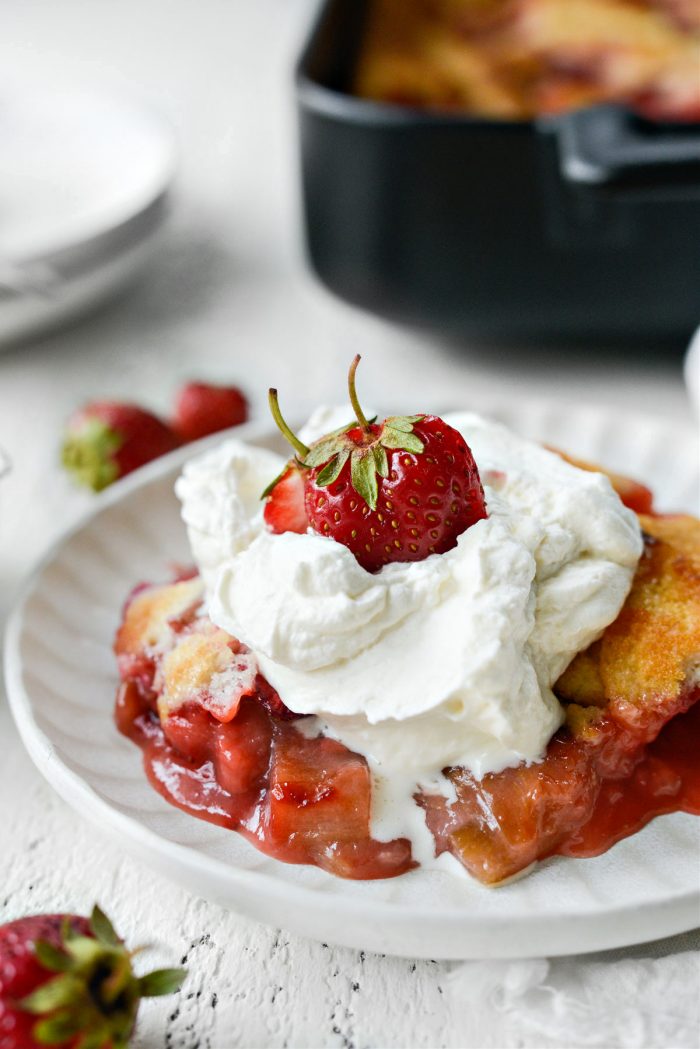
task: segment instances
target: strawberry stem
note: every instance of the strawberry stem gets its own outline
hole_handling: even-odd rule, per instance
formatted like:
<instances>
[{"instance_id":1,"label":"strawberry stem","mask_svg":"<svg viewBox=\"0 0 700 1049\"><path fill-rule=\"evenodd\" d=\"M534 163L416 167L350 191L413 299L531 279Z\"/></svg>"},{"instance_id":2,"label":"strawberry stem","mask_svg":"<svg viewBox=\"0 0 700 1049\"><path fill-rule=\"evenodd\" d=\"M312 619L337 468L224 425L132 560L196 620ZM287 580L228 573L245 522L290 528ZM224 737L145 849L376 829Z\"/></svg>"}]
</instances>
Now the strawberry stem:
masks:
<instances>
[{"instance_id":1,"label":"strawberry stem","mask_svg":"<svg viewBox=\"0 0 700 1049\"><path fill-rule=\"evenodd\" d=\"M354 359L350 367L348 377L348 387L350 400L357 419L364 432L371 433L371 427L369 422L364 414L360 405L356 390L355 379L357 368L361 359L361 355L357 354Z\"/></svg>"},{"instance_id":2,"label":"strawberry stem","mask_svg":"<svg viewBox=\"0 0 700 1049\"><path fill-rule=\"evenodd\" d=\"M302 460L309 454L310 449L300 441L300 440L293 432L284 419L281 412L278 401L278 391L273 388L269 388L269 404L271 412L276 424L283 435L295 450Z\"/></svg>"}]
</instances>

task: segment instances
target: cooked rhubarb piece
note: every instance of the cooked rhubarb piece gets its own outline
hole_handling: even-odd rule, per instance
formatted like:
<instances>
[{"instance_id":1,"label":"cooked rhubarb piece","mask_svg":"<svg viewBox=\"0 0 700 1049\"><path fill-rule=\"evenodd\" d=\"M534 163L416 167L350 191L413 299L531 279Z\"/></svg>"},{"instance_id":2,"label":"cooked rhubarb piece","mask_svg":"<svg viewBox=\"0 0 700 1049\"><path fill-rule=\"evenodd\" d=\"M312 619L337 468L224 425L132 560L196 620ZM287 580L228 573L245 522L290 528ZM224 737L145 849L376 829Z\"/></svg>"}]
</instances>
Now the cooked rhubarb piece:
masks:
<instances>
[{"instance_id":1,"label":"cooked rhubarb piece","mask_svg":"<svg viewBox=\"0 0 700 1049\"><path fill-rule=\"evenodd\" d=\"M410 843L403 839L387 843L376 842L369 837L371 781L366 761L336 741L321 737L306 739L298 731L286 727L276 731L265 812L261 829L265 840L279 858L294 862L312 862L340 876L368 878L377 877L376 870L398 868L404 871L412 866Z\"/></svg>"},{"instance_id":2,"label":"cooked rhubarb piece","mask_svg":"<svg viewBox=\"0 0 700 1049\"><path fill-rule=\"evenodd\" d=\"M438 853L450 850L473 875L486 883L498 882L529 866L556 846L573 826L581 826L591 815L594 807L597 778L584 746L561 736L550 743L545 761L537 764L505 770L501 773L486 775L480 782L462 768L450 769L447 774L455 789L457 800L451 805L443 797L423 796L420 803L425 807L427 822L435 838Z\"/></svg>"},{"instance_id":3,"label":"cooked rhubarb piece","mask_svg":"<svg viewBox=\"0 0 700 1049\"><path fill-rule=\"evenodd\" d=\"M281 846L308 839L323 844L334 841L345 842L356 840L365 834L370 815L370 775L366 762L360 756L350 754L342 744L328 738L308 739L296 732L279 734L275 741L273 766L270 779L266 825L271 840Z\"/></svg>"},{"instance_id":4,"label":"cooked rhubarb piece","mask_svg":"<svg viewBox=\"0 0 700 1049\"><path fill-rule=\"evenodd\" d=\"M269 715L259 702L250 700L243 703L236 717L232 720L216 728L213 749L211 754L218 781L229 794L239 794L253 790L259 791L266 783L271 755L272 725Z\"/></svg>"},{"instance_id":5,"label":"cooked rhubarb piece","mask_svg":"<svg viewBox=\"0 0 700 1049\"><path fill-rule=\"evenodd\" d=\"M214 726L213 718L204 708L195 703L187 703L167 717L161 719L161 725L165 739L180 756L196 764L201 764L209 758L212 745Z\"/></svg>"},{"instance_id":6,"label":"cooked rhubarb piece","mask_svg":"<svg viewBox=\"0 0 700 1049\"><path fill-rule=\"evenodd\" d=\"M369 837L371 779L366 761L336 741L322 737L307 739L294 729L284 726L276 731L265 816L261 827L265 840L278 858L293 862L312 862L339 876L357 878L375 878L381 870L406 870L415 865L411 858L410 843L403 838L383 844Z\"/></svg>"}]
</instances>

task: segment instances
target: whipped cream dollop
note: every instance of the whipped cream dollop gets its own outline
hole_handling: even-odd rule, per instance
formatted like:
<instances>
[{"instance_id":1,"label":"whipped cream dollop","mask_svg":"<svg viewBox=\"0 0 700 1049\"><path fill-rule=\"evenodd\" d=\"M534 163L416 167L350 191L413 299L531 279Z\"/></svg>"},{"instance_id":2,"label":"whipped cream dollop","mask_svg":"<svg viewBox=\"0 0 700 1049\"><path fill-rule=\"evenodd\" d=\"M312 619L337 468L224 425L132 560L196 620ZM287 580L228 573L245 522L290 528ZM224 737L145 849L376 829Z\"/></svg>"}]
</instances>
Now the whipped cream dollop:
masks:
<instances>
[{"instance_id":1,"label":"whipped cream dollop","mask_svg":"<svg viewBox=\"0 0 700 1049\"><path fill-rule=\"evenodd\" d=\"M400 833L395 785L400 783L409 800L417 784L435 789L443 767L459 763L478 777L522 762L539 760L563 716L551 687L577 652L588 646L616 618L628 593L642 546L637 516L624 507L605 475L580 470L548 451L473 413L444 415L445 421L461 432L474 454L484 486L488 515L461 535L454 549L419 562L389 564L373 575L365 571L346 547L318 534L272 534L265 528L259 494L285 463L273 453L230 440L187 465L177 485L193 553L207 584L210 618L251 648L264 675L294 712L317 715L321 727L367 757L376 777L385 781L375 793L387 805L387 832ZM320 413L302 435L307 442L347 420L343 414Z\"/></svg>"}]
</instances>

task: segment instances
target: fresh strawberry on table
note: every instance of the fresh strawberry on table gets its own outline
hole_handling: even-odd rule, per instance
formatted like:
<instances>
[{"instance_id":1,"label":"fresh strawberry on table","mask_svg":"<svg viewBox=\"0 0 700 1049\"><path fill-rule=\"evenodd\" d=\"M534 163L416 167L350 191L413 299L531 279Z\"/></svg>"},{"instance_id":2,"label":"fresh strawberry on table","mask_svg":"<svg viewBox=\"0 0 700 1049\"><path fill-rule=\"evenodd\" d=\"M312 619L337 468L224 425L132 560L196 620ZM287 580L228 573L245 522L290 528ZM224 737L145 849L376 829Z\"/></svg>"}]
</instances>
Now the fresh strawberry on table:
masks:
<instances>
[{"instance_id":1,"label":"fresh strawberry on table","mask_svg":"<svg viewBox=\"0 0 700 1049\"><path fill-rule=\"evenodd\" d=\"M0 1049L33 1049L40 1046L59 1046L71 1049L125 1049L135 1026L140 999L171 993L179 989L186 972L180 969L164 969L139 977L133 973L131 956L100 909L95 906L90 919L73 915L57 914L24 917L0 927Z\"/></svg>"},{"instance_id":2,"label":"fresh strawberry on table","mask_svg":"<svg viewBox=\"0 0 700 1049\"><path fill-rule=\"evenodd\" d=\"M91 402L76 412L69 420L62 450L62 463L79 483L98 491L150 461L177 448L181 442L170 427L155 415L135 405L103 400Z\"/></svg>"},{"instance_id":3,"label":"fresh strawberry on table","mask_svg":"<svg viewBox=\"0 0 700 1049\"><path fill-rule=\"evenodd\" d=\"M238 387L207 384L200 382L190 382L181 389L176 399L175 410L172 426L183 442L189 442L222 430L241 424L248 419L249 409L247 399Z\"/></svg>"},{"instance_id":4,"label":"fresh strawberry on table","mask_svg":"<svg viewBox=\"0 0 700 1049\"><path fill-rule=\"evenodd\" d=\"M351 365L348 382L349 396L357 420L306 447L291 430L280 413L276 390L270 390L270 404L274 420L297 453L280 476L266 491L265 521L272 532L303 532L310 528L347 546L366 570L374 572L390 562L418 561L453 548L464 530L487 516L482 485L473 455L460 433L436 416L424 414L390 417L379 423L365 417L356 394L355 375L360 358L358 354Z\"/></svg>"}]
</instances>

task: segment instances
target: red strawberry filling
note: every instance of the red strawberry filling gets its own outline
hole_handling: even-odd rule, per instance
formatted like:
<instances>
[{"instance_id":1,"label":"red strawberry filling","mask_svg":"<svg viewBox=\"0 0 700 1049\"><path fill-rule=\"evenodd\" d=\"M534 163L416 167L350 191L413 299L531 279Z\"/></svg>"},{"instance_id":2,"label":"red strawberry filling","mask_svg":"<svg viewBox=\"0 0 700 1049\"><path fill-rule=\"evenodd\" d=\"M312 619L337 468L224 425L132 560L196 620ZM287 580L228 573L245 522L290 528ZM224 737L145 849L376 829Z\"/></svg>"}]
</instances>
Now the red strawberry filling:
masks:
<instances>
[{"instance_id":1,"label":"red strawberry filling","mask_svg":"<svg viewBox=\"0 0 700 1049\"><path fill-rule=\"evenodd\" d=\"M372 838L370 827L372 783L366 760L336 741L320 736L308 739L295 725L298 720L260 673L244 697L236 690L225 712L209 705L206 688L194 688L191 697L169 712L162 702L166 663L197 636L207 645L220 633L198 610L183 633L180 607L192 596L179 585L140 591L127 607L116 645L122 679L115 711L118 728L143 748L145 768L152 784L169 802L198 817L240 832L265 852L285 862L313 864L339 876L360 879L393 877L415 867L408 839L381 842ZM700 738L700 689L687 688L675 698L659 699L647 708L614 702L582 732L563 728L550 742L544 761L475 779L462 767L444 770L455 788L456 801L433 795L417 795L439 852L450 851L479 881L500 882L550 854L589 856L598 854L664 812L683 811L700 814L700 769L696 761ZM154 608L169 626L169 642L159 630L159 652L138 651L130 629L136 624L154 637ZM227 637L228 649L235 659L241 645ZM191 665L185 660L185 678L192 682ZM168 596L175 615L167 618Z\"/></svg>"},{"instance_id":2,"label":"red strawberry filling","mask_svg":"<svg viewBox=\"0 0 700 1049\"><path fill-rule=\"evenodd\" d=\"M290 722L271 713L257 695L243 700L233 721L220 723L195 702L187 705L161 723L135 681L124 682L117 697L116 718L118 729L141 746L150 783L172 804L207 821L239 831L263 851L285 862L314 864L341 877L369 879L397 876L414 866L409 842L403 838L386 843L373 840L369 829L371 782L366 761L340 744L322 737L307 739Z\"/></svg>"},{"instance_id":3,"label":"red strawberry filling","mask_svg":"<svg viewBox=\"0 0 700 1049\"><path fill-rule=\"evenodd\" d=\"M118 729L142 747L146 771L153 786L172 803L196 816L241 832L263 850L286 862L314 864L341 876L366 879L395 876L414 866L409 842L404 838L386 843L373 840L370 831L371 776L365 759L326 737L306 738L293 724L300 718L288 709L274 688L256 671L254 659L238 641L218 629L202 613L203 588L199 580L185 580L169 586L138 588L127 603L115 646L122 683L117 696L115 715Z\"/></svg>"},{"instance_id":4,"label":"red strawberry filling","mask_svg":"<svg viewBox=\"0 0 700 1049\"><path fill-rule=\"evenodd\" d=\"M607 716L597 727L590 741L576 738L565 728L550 742L544 761L488 775L478 781L462 768L446 771L456 791L456 800L451 805L442 797L420 796L418 800L426 812L427 823L436 840L438 854L449 850L479 881L497 883L549 855L596 856L640 829L657 815L678 811L700 814L700 771L695 760L700 740L700 690L688 691L666 715L673 718L654 740L659 723L649 724L653 742L644 723L631 730Z\"/></svg>"},{"instance_id":5,"label":"red strawberry filling","mask_svg":"<svg viewBox=\"0 0 700 1049\"><path fill-rule=\"evenodd\" d=\"M197 703L188 703L161 723L137 680L127 679L119 691L116 712L118 728L141 746L150 782L167 800L197 817L239 831L264 851L285 862L314 864L342 877L368 879L396 876L415 866L406 838L384 843L372 839L370 831L371 778L365 759L324 736L306 739L289 719L270 710L266 693L270 686L261 679L261 690L241 701L235 718L222 724ZM672 719L649 746L644 723L628 729L608 717L588 743L563 730L550 743L545 761L476 780L462 768L446 771L458 798L453 804L436 795L418 797L439 852L450 851L479 880L496 883L550 854L589 856L599 854L624 837L637 831L655 816L677 810L700 814L700 771L695 760L700 741L700 703ZM680 711L700 698L699 690L685 694Z\"/></svg>"}]
</instances>

